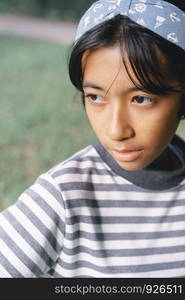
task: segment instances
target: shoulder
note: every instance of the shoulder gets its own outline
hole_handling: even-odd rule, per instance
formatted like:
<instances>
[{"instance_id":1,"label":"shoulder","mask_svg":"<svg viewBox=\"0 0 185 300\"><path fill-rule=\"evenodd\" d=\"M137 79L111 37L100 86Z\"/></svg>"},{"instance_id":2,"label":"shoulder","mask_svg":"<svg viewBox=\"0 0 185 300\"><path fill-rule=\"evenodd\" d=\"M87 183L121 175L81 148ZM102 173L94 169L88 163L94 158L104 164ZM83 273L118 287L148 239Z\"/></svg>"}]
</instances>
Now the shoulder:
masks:
<instances>
[{"instance_id":1,"label":"shoulder","mask_svg":"<svg viewBox=\"0 0 185 300\"><path fill-rule=\"evenodd\" d=\"M74 171L79 171L80 173L80 169L84 169L86 167L94 167L102 163L102 161L100 157L95 148L91 145L90 145L74 154L67 159L60 163L55 166L48 171L47 174L53 178L57 177L59 175L66 174L67 172Z\"/></svg>"},{"instance_id":2,"label":"shoulder","mask_svg":"<svg viewBox=\"0 0 185 300\"><path fill-rule=\"evenodd\" d=\"M47 172L38 177L37 182L46 186L46 185L53 189L54 188L60 192L64 191L71 183L73 187L78 183L87 184L92 181L95 176L106 171L102 171L105 169L104 163L102 159L94 147L91 145L77 152L67 159L53 167Z\"/></svg>"},{"instance_id":3,"label":"shoulder","mask_svg":"<svg viewBox=\"0 0 185 300\"><path fill-rule=\"evenodd\" d=\"M24 201L27 205L31 202L30 207L36 204L40 207L43 206L46 211L50 210L54 210L56 215L63 208L65 207L65 190L70 189L74 189L75 186L82 184L88 184L90 180L89 174L91 173L93 169L100 168L102 164L101 159L93 146L88 146L52 168L46 172L40 175L31 186L20 195L19 200L23 203Z\"/></svg>"}]
</instances>

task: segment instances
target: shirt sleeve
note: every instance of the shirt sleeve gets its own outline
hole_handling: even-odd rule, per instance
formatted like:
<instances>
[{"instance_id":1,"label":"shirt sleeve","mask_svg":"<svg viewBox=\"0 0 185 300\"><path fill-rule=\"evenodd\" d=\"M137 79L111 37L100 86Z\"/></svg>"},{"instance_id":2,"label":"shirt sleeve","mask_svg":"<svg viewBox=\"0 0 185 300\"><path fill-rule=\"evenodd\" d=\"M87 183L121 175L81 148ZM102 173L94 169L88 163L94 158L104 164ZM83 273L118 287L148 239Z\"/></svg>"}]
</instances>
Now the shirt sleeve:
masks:
<instances>
[{"instance_id":1,"label":"shirt sleeve","mask_svg":"<svg viewBox=\"0 0 185 300\"><path fill-rule=\"evenodd\" d=\"M39 177L34 184L21 195L15 204L6 209L0 213L0 277L9 277L13 278L22 277L41 277L51 271L57 260L63 246L63 242L65 227L65 212L62 194L58 186L49 174L44 174Z\"/></svg>"}]
</instances>

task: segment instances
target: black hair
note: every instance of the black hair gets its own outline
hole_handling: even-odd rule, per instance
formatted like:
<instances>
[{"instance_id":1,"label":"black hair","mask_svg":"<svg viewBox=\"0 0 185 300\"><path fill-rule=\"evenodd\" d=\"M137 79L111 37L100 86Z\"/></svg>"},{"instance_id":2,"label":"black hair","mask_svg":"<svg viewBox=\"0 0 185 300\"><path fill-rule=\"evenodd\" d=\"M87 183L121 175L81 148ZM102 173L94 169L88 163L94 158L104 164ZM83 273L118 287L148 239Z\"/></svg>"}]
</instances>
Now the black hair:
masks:
<instances>
[{"instance_id":1,"label":"black hair","mask_svg":"<svg viewBox=\"0 0 185 300\"><path fill-rule=\"evenodd\" d=\"M117 15L117 16L94 27L82 35L82 36L73 46L69 62L69 74L71 81L75 87L83 93L83 81L82 58L83 55L86 50L92 51L102 47L110 47L119 44L122 52L123 62L130 78L134 84L136 86L140 89L155 94L164 94L172 92L179 92L183 93L185 85L185 51L176 45L161 37L155 33L129 19L127 16ZM128 71L128 67L126 61L125 52L137 80L135 82ZM169 84L169 79L176 80L178 81L181 88L177 89L171 84ZM183 100L180 115L185 114L185 99ZM175 1L167 1L171 3Z\"/></svg>"}]
</instances>

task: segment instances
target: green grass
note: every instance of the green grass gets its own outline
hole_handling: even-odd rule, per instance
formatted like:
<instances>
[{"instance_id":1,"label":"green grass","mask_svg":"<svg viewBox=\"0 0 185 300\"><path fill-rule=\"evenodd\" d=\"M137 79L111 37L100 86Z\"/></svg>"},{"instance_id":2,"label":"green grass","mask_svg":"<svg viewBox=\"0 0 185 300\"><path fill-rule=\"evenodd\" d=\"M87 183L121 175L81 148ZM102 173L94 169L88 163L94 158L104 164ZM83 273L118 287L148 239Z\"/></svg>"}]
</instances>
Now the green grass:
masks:
<instances>
[{"instance_id":1,"label":"green grass","mask_svg":"<svg viewBox=\"0 0 185 300\"><path fill-rule=\"evenodd\" d=\"M80 96L76 97L76 92L69 80L67 70L67 61L69 49L67 46L38 41L7 35L0 35L0 81L1 93L0 126L1 131L0 138L0 168L1 172L0 189L0 208L2 209L15 202L18 196L35 180L37 176L46 171L59 162L67 158L72 154L95 141L95 137L90 127L81 103Z\"/></svg>"}]
</instances>

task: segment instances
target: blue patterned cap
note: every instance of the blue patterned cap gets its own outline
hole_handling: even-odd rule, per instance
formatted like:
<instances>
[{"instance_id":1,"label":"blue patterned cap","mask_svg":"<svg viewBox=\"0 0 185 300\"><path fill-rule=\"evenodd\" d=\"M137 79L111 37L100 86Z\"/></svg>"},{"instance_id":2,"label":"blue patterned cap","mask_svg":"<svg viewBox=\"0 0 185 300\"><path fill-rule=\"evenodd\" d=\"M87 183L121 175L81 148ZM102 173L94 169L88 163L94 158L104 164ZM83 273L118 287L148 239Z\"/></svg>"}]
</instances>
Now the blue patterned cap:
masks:
<instances>
[{"instance_id":1,"label":"blue patterned cap","mask_svg":"<svg viewBox=\"0 0 185 300\"><path fill-rule=\"evenodd\" d=\"M185 50L185 13L181 10L168 2L161 0L162 1L152 0L100 0L93 3L91 7L87 10L81 19L78 26L76 34L75 41L77 41L84 33L92 28L98 24L111 19L118 14L128 16L130 19L154 32Z\"/></svg>"}]
</instances>

